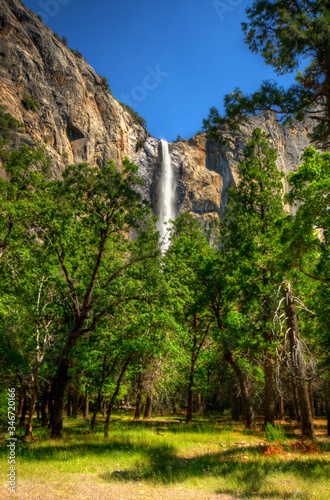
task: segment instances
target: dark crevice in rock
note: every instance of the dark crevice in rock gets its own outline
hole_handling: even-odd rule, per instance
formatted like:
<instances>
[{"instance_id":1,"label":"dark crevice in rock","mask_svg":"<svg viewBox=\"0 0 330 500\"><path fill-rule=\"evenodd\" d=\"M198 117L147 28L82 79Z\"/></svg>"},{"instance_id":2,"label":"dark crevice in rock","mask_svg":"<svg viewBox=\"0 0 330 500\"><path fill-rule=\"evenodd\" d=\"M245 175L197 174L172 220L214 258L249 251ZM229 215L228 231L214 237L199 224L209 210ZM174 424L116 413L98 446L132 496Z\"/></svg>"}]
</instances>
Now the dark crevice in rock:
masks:
<instances>
[{"instance_id":1,"label":"dark crevice in rock","mask_svg":"<svg viewBox=\"0 0 330 500\"><path fill-rule=\"evenodd\" d=\"M67 127L67 135L71 143L73 141L85 138L84 134L76 127L74 125L70 124Z\"/></svg>"}]
</instances>

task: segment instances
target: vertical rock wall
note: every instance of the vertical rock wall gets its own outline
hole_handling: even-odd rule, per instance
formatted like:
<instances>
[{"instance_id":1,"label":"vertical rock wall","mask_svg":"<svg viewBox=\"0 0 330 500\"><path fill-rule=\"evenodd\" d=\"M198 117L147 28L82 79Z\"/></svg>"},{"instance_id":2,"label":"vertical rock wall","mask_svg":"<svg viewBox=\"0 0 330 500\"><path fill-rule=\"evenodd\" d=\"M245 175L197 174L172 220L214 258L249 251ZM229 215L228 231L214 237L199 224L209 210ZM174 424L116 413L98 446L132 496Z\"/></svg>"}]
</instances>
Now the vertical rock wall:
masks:
<instances>
[{"instance_id":1,"label":"vertical rock wall","mask_svg":"<svg viewBox=\"0 0 330 500\"><path fill-rule=\"evenodd\" d=\"M101 167L112 158L118 163L126 156L132 156L136 149L137 142L146 137L146 131L134 122L130 114L128 114L106 89L101 79L83 57L72 52L42 23L32 11L25 8L19 0L0 0L0 101L11 114L25 126L21 139L28 144L38 143L46 146L47 154L51 157L54 175L58 177L65 166L74 163L84 162ZM27 109L23 102L28 97L36 103L36 110Z\"/></svg>"},{"instance_id":2,"label":"vertical rock wall","mask_svg":"<svg viewBox=\"0 0 330 500\"><path fill-rule=\"evenodd\" d=\"M217 216L222 218L228 199L228 189L236 185L239 179L238 172L238 165L243 157L243 151L255 127L259 127L269 135L271 145L277 149L278 153L277 166L285 175L298 168L303 151L309 144L307 133L311 128L311 123L307 122L301 123L295 122L291 127L280 125L273 113L264 113L251 119L241 127L240 133L227 133L228 147L220 147L203 135L197 135L189 140L171 144L170 149L171 159L177 182L177 215L188 210L200 217L206 222ZM143 150L134 155L134 161L141 166L141 174L147 184L145 195L149 197L153 204L157 207L158 189L160 178L160 164L158 152L158 141L153 138L148 138ZM284 189L287 193L287 185L284 180Z\"/></svg>"}]
</instances>

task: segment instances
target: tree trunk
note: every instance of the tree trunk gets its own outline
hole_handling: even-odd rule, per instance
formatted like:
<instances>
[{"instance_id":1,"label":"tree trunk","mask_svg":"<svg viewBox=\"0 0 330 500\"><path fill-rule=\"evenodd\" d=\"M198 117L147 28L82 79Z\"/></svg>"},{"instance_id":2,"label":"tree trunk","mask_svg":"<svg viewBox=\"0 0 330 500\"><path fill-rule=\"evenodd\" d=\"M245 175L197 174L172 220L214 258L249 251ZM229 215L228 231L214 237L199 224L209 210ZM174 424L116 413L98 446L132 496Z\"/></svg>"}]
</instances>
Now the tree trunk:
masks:
<instances>
[{"instance_id":1,"label":"tree trunk","mask_svg":"<svg viewBox=\"0 0 330 500\"><path fill-rule=\"evenodd\" d=\"M51 438L62 438L63 432L63 414L64 400L67 384L70 379L68 373L70 361L70 353L76 342L82 333L82 326L86 318L82 314L81 316L74 325L67 339L61 354L60 362L55 376L52 382L52 391L51 420L50 425L52 430L51 433Z\"/></svg>"},{"instance_id":2,"label":"tree trunk","mask_svg":"<svg viewBox=\"0 0 330 500\"><path fill-rule=\"evenodd\" d=\"M101 405L103 398L102 392L103 388L103 383L102 386L99 390L98 394L97 399L93 413L91 421L91 430L93 430L95 425L96 417L98 412L101 408Z\"/></svg>"},{"instance_id":3,"label":"tree trunk","mask_svg":"<svg viewBox=\"0 0 330 500\"><path fill-rule=\"evenodd\" d=\"M54 379L52 383L52 401L51 424L51 438L57 439L58 438L62 438L63 432L63 415L64 397L67 384L69 379L68 372L69 362L69 358L61 360L60 366Z\"/></svg>"},{"instance_id":4,"label":"tree trunk","mask_svg":"<svg viewBox=\"0 0 330 500\"><path fill-rule=\"evenodd\" d=\"M144 416L143 418L148 420L151 419L152 411L152 394L148 394L147 396L145 409Z\"/></svg>"},{"instance_id":5,"label":"tree trunk","mask_svg":"<svg viewBox=\"0 0 330 500\"><path fill-rule=\"evenodd\" d=\"M231 387L231 416L234 421L239 421L240 415L239 403L238 394L238 388L236 384L232 382Z\"/></svg>"},{"instance_id":6,"label":"tree trunk","mask_svg":"<svg viewBox=\"0 0 330 500\"><path fill-rule=\"evenodd\" d=\"M293 396L289 401L289 416L290 420L294 420L297 419L296 408L295 406Z\"/></svg>"},{"instance_id":7,"label":"tree trunk","mask_svg":"<svg viewBox=\"0 0 330 500\"><path fill-rule=\"evenodd\" d=\"M104 429L104 437L108 437L109 435L109 424L111 416L113 405L114 407L115 400L119 392L122 379L127 369L130 362L134 356L133 352L127 359L123 367L117 380L116 387L109 404Z\"/></svg>"},{"instance_id":8,"label":"tree trunk","mask_svg":"<svg viewBox=\"0 0 330 500\"><path fill-rule=\"evenodd\" d=\"M276 386L277 392L278 414L278 418L280 421L284 421L285 417L284 403L283 390L282 376L281 365L279 360L277 360L276 369Z\"/></svg>"},{"instance_id":9,"label":"tree trunk","mask_svg":"<svg viewBox=\"0 0 330 500\"><path fill-rule=\"evenodd\" d=\"M330 398L329 383L328 381L325 390L325 406L327 421L327 435L330 436L330 404L329 402Z\"/></svg>"},{"instance_id":10,"label":"tree trunk","mask_svg":"<svg viewBox=\"0 0 330 500\"><path fill-rule=\"evenodd\" d=\"M245 401L243 397L241 399L242 409L242 413L243 421L246 422L247 420L247 415Z\"/></svg>"},{"instance_id":11,"label":"tree trunk","mask_svg":"<svg viewBox=\"0 0 330 500\"><path fill-rule=\"evenodd\" d=\"M173 415L176 415L176 404L175 397L171 397L172 411Z\"/></svg>"},{"instance_id":12,"label":"tree trunk","mask_svg":"<svg viewBox=\"0 0 330 500\"><path fill-rule=\"evenodd\" d=\"M25 425L25 420L27 409L27 389L25 385L21 376L19 374L18 377L21 384L22 391L23 397L22 396L23 401L21 413L21 418L19 424L20 427L24 427Z\"/></svg>"},{"instance_id":13,"label":"tree trunk","mask_svg":"<svg viewBox=\"0 0 330 500\"><path fill-rule=\"evenodd\" d=\"M35 410L36 398L37 392L35 387L34 386L32 393L30 405L28 421L26 427L25 436L31 436L32 438L32 421Z\"/></svg>"},{"instance_id":14,"label":"tree trunk","mask_svg":"<svg viewBox=\"0 0 330 500\"><path fill-rule=\"evenodd\" d=\"M312 417L314 420L315 416L315 413L314 398L313 383L311 379L308 384L308 393L311 410Z\"/></svg>"},{"instance_id":15,"label":"tree trunk","mask_svg":"<svg viewBox=\"0 0 330 500\"><path fill-rule=\"evenodd\" d=\"M302 428L303 437L314 438L314 428L308 393L306 378L306 364L301 347L301 343L299 337L299 330L295 305L292 290L290 283L286 282L282 285L282 292L285 299L284 301L287 327L289 334L291 357L296 383L297 389L297 396L300 413Z\"/></svg>"},{"instance_id":16,"label":"tree trunk","mask_svg":"<svg viewBox=\"0 0 330 500\"><path fill-rule=\"evenodd\" d=\"M192 410L193 396L192 385L194 382L190 380L189 382L188 393L187 407L186 424L190 424L192 421Z\"/></svg>"},{"instance_id":17,"label":"tree trunk","mask_svg":"<svg viewBox=\"0 0 330 500\"><path fill-rule=\"evenodd\" d=\"M22 411L21 417L19 425L21 427L25 427L25 421L27 409L27 402L26 393L25 396Z\"/></svg>"},{"instance_id":18,"label":"tree trunk","mask_svg":"<svg viewBox=\"0 0 330 500\"><path fill-rule=\"evenodd\" d=\"M255 416L250 397L248 385L244 375L228 347L228 345L225 345L225 358L231 366L233 370L237 377L240 386L242 401L242 414L243 412L243 407L245 407L245 413L244 417L247 428L255 427ZM219 329L223 330L223 326L219 311L215 305L213 308L217 321Z\"/></svg>"},{"instance_id":19,"label":"tree trunk","mask_svg":"<svg viewBox=\"0 0 330 500\"><path fill-rule=\"evenodd\" d=\"M40 396L39 391L38 389L36 397L37 401L36 400L37 416L38 421L40 418L40 407L41 405L40 400Z\"/></svg>"},{"instance_id":20,"label":"tree trunk","mask_svg":"<svg viewBox=\"0 0 330 500\"><path fill-rule=\"evenodd\" d=\"M275 411L275 397L274 376L274 372L273 359L270 353L265 352L265 357L264 367L265 387L265 407L264 424L271 423L269 424L274 425Z\"/></svg>"},{"instance_id":21,"label":"tree trunk","mask_svg":"<svg viewBox=\"0 0 330 500\"><path fill-rule=\"evenodd\" d=\"M18 374L18 378L21 385L21 390L20 401L18 407L17 415L20 416L22 416L22 414L24 403L26 399L26 389L22 378L20 374Z\"/></svg>"},{"instance_id":22,"label":"tree trunk","mask_svg":"<svg viewBox=\"0 0 330 500\"><path fill-rule=\"evenodd\" d=\"M23 388L21 388L20 395L19 403L17 411L17 416L21 416L24 402L25 394Z\"/></svg>"},{"instance_id":23,"label":"tree trunk","mask_svg":"<svg viewBox=\"0 0 330 500\"><path fill-rule=\"evenodd\" d=\"M278 413L278 417L280 421L285 421L284 401L282 393L279 393L278 396L278 406L279 410Z\"/></svg>"},{"instance_id":24,"label":"tree trunk","mask_svg":"<svg viewBox=\"0 0 330 500\"><path fill-rule=\"evenodd\" d=\"M71 385L69 385L67 391L67 417L69 417L69 419L72 415L71 410L72 396L72 392Z\"/></svg>"},{"instance_id":25,"label":"tree trunk","mask_svg":"<svg viewBox=\"0 0 330 500\"><path fill-rule=\"evenodd\" d=\"M138 420L140 419L141 409L142 398L143 382L143 376L141 372L140 371L138 379L137 392L136 402L134 416L134 420Z\"/></svg>"},{"instance_id":26,"label":"tree trunk","mask_svg":"<svg viewBox=\"0 0 330 500\"><path fill-rule=\"evenodd\" d=\"M79 396L78 388L76 386L73 388L72 397L72 416L75 418L77 418L78 414Z\"/></svg>"},{"instance_id":27,"label":"tree trunk","mask_svg":"<svg viewBox=\"0 0 330 500\"><path fill-rule=\"evenodd\" d=\"M296 386L295 377L293 373L292 382L292 398L294 410L295 420L296 418L297 422L301 422L300 414L299 409L297 395L297 390Z\"/></svg>"},{"instance_id":28,"label":"tree trunk","mask_svg":"<svg viewBox=\"0 0 330 500\"><path fill-rule=\"evenodd\" d=\"M263 330L263 335L266 345L268 345L265 350L264 369L264 379L265 383L264 390L264 425L269 424L274 425L275 415L275 391L274 368L274 362L272 354L269 351L269 347L273 342L273 336L271 328L269 326L269 321L272 316L272 309L270 300L268 295L265 295L262 300L263 308L262 316ZM261 203L261 211L260 215L263 222L262 230L263 234L266 234L267 223L266 220L266 210L264 203ZM264 291L266 291L269 285L268 270L264 267L262 271L262 282ZM264 188L260 181L260 192L261 194ZM265 255L266 251L262 251L262 255Z\"/></svg>"},{"instance_id":29,"label":"tree trunk","mask_svg":"<svg viewBox=\"0 0 330 500\"><path fill-rule=\"evenodd\" d=\"M198 415L202 414L203 410L203 407L202 396L199 392L197 395L197 413Z\"/></svg>"},{"instance_id":30,"label":"tree trunk","mask_svg":"<svg viewBox=\"0 0 330 500\"><path fill-rule=\"evenodd\" d=\"M231 352L228 349L225 356L231 366L237 377L240 385L242 399L244 403L245 410L246 416L245 414L246 425L247 429L255 427L255 416L250 397L248 385L244 375L236 361L235 361Z\"/></svg>"},{"instance_id":31,"label":"tree trunk","mask_svg":"<svg viewBox=\"0 0 330 500\"><path fill-rule=\"evenodd\" d=\"M195 369L195 364L197 360L198 350L196 354L197 340L197 322L198 320L197 315L194 315L193 322L194 337L193 342L193 347L191 359L188 390L187 405L186 424L190 424L192 422L193 404L193 388Z\"/></svg>"},{"instance_id":32,"label":"tree trunk","mask_svg":"<svg viewBox=\"0 0 330 500\"><path fill-rule=\"evenodd\" d=\"M36 363L36 365L33 376L33 383L32 394L31 398L29 414L28 421L26 426L25 437L32 437L32 422L34 414L38 390L38 385L39 363Z\"/></svg>"},{"instance_id":33,"label":"tree trunk","mask_svg":"<svg viewBox=\"0 0 330 500\"><path fill-rule=\"evenodd\" d=\"M106 403L104 396L102 398L100 409L101 407L101 413L104 418L106 415L107 408Z\"/></svg>"},{"instance_id":34,"label":"tree trunk","mask_svg":"<svg viewBox=\"0 0 330 500\"><path fill-rule=\"evenodd\" d=\"M89 394L86 393L85 395L85 399L84 414L84 418L87 419L89 418Z\"/></svg>"},{"instance_id":35,"label":"tree trunk","mask_svg":"<svg viewBox=\"0 0 330 500\"><path fill-rule=\"evenodd\" d=\"M41 411L42 421L42 427L46 426L48 418L49 412L49 402L51 390L51 384L47 382L42 396L42 407Z\"/></svg>"},{"instance_id":36,"label":"tree trunk","mask_svg":"<svg viewBox=\"0 0 330 500\"><path fill-rule=\"evenodd\" d=\"M103 397L102 393L105 379L107 370L106 362L108 357L104 356L103 363L102 371L102 375L98 392L97 400L95 405L91 421L91 430L93 430L95 425L96 417L99 410L101 411L103 416L105 415L102 410ZM112 366L111 372L112 372L115 366L116 360L115 361Z\"/></svg>"}]
</instances>

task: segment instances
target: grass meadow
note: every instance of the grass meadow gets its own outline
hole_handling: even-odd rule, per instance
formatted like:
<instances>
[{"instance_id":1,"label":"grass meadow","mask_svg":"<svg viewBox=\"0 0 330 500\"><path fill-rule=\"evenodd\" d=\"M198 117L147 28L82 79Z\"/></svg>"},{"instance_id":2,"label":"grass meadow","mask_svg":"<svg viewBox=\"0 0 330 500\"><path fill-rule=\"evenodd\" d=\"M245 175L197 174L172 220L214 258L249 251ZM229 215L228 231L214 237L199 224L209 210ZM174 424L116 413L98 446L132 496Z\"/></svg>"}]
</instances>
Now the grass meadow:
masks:
<instances>
[{"instance_id":1,"label":"grass meadow","mask_svg":"<svg viewBox=\"0 0 330 500\"><path fill-rule=\"evenodd\" d=\"M286 423L285 434L276 443L276 436L266 436L262 428L252 431L245 430L243 426L225 419L217 420L196 419L192 425L185 425L183 416L176 417L164 416L147 421L134 421L126 414L115 414L111 423L109 439L103 437L103 420L99 419L94 434L89 432L89 422L82 419L70 419L65 421L65 432L63 440L55 441L49 439L49 430L41 427L38 421L34 422L34 440L30 442L17 441L17 492L8 493L7 476L9 471L7 443L2 439L0 448L1 464L1 477L0 498L26 500L127 500L144 499L177 500L204 499L231 500L235 499L268 500L292 499L311 500L330 500L330 440L326 436L326 421L316 420L317 442L300 445L299 430L293 423Z\"/></svg>"}]
</instances>

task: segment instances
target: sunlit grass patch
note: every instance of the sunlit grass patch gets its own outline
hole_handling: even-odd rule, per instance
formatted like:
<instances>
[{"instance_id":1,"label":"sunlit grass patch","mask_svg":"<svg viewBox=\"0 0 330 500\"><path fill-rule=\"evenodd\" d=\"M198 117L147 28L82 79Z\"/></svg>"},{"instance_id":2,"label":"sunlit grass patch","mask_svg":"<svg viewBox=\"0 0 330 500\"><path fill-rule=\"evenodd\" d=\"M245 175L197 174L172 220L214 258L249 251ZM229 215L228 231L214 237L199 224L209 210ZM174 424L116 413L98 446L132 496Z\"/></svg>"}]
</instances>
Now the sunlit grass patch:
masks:
<instances>
[{"instance_id":1,"label":"sunlit grass patch","mask_svg":"<svg viewBox=\"0 0 330 500\"><path fill-rule=\"evenodd\" d=\"M119 498L113 492L128 489L130 499L135 497L134 485L138 485L146 498L152 498L158 488L170 498L182 498L177 491L185 491L186 498L190 498L190 490L196 498L208 498L202 495L221 495L225 498L246 498L250 500L296 498L318 500L328 500L330 496L330 452L329 439L324 436L318 440L317 449L312 453L303 453L299 447L272 455L263 452L269 444L262 429L246 432L242 426L228 422L200 421L188 426L181 421L162 418L146 422L135 422L128 418L120 418L115 415L115 421L111 422L109 437L104 440L101 420L94 433L89 432L88 421L71 419L66 422L64 439L55 441L49 439L49 430L35 426L35 440L29 443L19 442L17 451L19 478L27 484L39 484L42 491L48 483L53 485L53 500L66 481L71 484L70 493L65 493L65 499L74 500L82 498L81 482L99 485L101 497L91 496L92 500L102 497L104 491L109 492L104 498ZM285 435L288 445L297 443L297 435ZM1 461L0 471L6 474L6 460ZM7 455L3 445L0 450L2 460Z\"/></svg>"}]
</instances>

